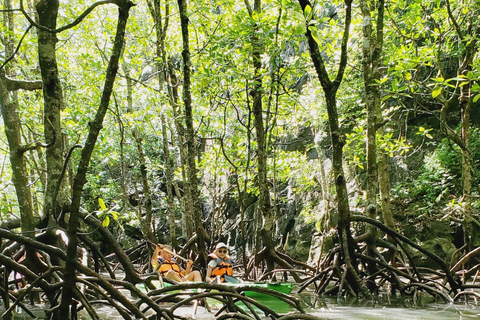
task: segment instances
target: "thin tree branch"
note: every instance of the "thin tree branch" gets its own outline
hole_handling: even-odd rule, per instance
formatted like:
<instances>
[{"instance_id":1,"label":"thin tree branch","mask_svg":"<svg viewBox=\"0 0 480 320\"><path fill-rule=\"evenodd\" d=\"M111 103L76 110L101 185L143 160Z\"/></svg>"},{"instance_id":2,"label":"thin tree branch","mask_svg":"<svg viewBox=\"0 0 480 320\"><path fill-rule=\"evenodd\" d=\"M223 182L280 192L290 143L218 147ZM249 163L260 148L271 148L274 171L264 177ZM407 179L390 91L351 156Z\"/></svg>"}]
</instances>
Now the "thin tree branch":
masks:
<instances>
[{"instance_id":1,"label":"thin tree branch","mask_svg":"<svg viewBox=\"0 0 480 320\"><path fill-rule=\"evenodd\" d=\"M41 90L43 86L43 82L40 80L32 80L34 81L22 80L13 79L6 77L5 77L7 89L9 91L15 91L21 89L31 91L37 90Z\"/></svg>"},{"instance_id":2,"label":"thin tree branch","mask_svg":"<svg viewBox=\"0 0 480 320\"><path fill-rule=\"evenodd\" d=\"M20 46L22 43L25 37L29 31L32 27L32 24L30 24L27 29L26 29L17 46L13 54L5 60L3 64L0 67L0 69L3 69L7 63L11 61L17 53L19 50Z\"/></svg>"},{"instance_id":3,"label":"thin tree branch","mask_svg":"<svg viewBox=\"0 0 480 320\"><path fill-rule=\"evenodd\" d=\"M117 0L110 0L100 1L93 4L89 7L79 16L72 22L62 27L55 29L51 29L40 25L33 20L28 14L25 10L23 4L23 0L20 0L20 10L25 17L30 23L32 25L39 29L49 32L54 33L59 33L63 31L71 28L79 24L89 14L97 7L101 5L108 4L116 4L118 7L121 3Z\"/></svg>"}]
</instances>

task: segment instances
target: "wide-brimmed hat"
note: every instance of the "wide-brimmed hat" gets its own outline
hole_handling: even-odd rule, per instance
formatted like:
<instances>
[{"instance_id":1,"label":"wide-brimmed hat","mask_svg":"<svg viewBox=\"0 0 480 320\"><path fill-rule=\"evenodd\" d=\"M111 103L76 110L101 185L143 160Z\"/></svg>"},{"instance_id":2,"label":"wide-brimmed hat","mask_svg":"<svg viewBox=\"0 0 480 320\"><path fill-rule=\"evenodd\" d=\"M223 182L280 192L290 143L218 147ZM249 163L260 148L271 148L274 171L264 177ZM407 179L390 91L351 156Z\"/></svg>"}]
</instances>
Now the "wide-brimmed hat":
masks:
<instances>
[{"instance_id":1,"label":"wide-brimmed hat","mask_svg":"<svg viewBox=\"0 0 480 320\"><path fill-rule=\"evenodd\" d=\"M222 242L220 242L216 245L215 250L215 251L221 248L228 248L226 244Z\"/></svg>"}]
</instances>

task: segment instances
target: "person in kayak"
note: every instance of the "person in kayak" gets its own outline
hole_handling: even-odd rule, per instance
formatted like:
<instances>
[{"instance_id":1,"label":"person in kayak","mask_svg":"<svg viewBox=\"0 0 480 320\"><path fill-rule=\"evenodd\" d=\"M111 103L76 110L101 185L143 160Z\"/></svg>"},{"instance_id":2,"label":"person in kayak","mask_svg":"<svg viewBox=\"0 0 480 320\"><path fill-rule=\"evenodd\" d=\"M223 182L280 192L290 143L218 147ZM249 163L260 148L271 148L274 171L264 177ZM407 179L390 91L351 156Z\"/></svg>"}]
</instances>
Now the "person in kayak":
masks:
<instances>
[{"instance_id":1,"label":"person in kayak","mask_svg":"<svg viewBox=\"0 0 480 320\"><path fill-rule=\"evenodd\" d=\"M214 252L209 255L209 262L207 268L206 281L210 283L218 279L222 282L227 282L238 283L238 279L233 276L233 263L228 255L228 249L225 243L221 242L216 245Z\"/></svg>"},{"instance_id":2,"label":"person in kayak","mask_svg":"<svg viewBox=\"0 0 480 320\"><path fill-rule=\"evenodd\" d=\"M173 251L171 246L158 244L153 255L152 254L151 263L155 270L159 272L162 277L170 279L178 282L193 281L202 281L201 275L199 271L192 271L193 260L187 260L187 266L185 271L172 257L173 255Z\"/></svg>"}]
</instances>

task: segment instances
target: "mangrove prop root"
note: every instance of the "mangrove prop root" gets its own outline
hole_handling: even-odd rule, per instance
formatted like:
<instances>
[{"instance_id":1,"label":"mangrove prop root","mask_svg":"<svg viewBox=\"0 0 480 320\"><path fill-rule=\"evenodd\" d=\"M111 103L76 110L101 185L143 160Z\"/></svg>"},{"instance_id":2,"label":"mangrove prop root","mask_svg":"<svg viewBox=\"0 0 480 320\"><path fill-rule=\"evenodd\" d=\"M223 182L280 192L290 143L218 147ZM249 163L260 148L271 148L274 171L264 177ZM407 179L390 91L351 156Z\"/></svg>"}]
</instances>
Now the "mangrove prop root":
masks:
<instances>
[{"instance_id":1,"label":"mangrove prop root","mask_svg":"<svg viewBox=\"0 0 480 320\"><path fill-rule=\"evenodd\" d=\"M461 283L458 278L454 277L454 272L458 270L463 262L471 260L475 256L480 254L480 250L475 250L461 258L459 262L450 269L445 261L433 253L426 250L409 239L395 231L388 228L380 222L365 216L352 215L351 221L363 222L374 226L395 240L395 244L399 248L397 254L406 255L407 261L403 261L403 268L396 265L394 261L387 261L377 249L374 256L360 253L362 249L358 246L351 250L352 261L346 261L340 245L335 246L327 255L328 259L323 261L317 274L305 279L299 291L305 290L309 285L314 284L318 294L324 293L325 288L329 288L327 293L342 295L346 293L353 296L358 295L367 296L364 284L368 280L376 285L369 288L373 292L380 292L381 286L390 285L400 290L402 294L407 294L410 287L423 291L433 296L437 296L448 302L453 301L452 294L456 297L459 290L466 289L467 285ZM436 262L439 270L428 270L416 266L407 246L411 247ZM477 271L476 267L470 272L471 276ZM380 271L370 274L368 270L378 270ZM370 265L376 265L375 269L366 268ZM362 266L358 271L355 266ZM355 273L361 278L355 278ZM363 241L370 241L366 237ZM401 263L401 259L394 260ZM332 287L331 282L335 282ZM381 246L380 242L376 244Z\"/></svg>"}]
</instances>

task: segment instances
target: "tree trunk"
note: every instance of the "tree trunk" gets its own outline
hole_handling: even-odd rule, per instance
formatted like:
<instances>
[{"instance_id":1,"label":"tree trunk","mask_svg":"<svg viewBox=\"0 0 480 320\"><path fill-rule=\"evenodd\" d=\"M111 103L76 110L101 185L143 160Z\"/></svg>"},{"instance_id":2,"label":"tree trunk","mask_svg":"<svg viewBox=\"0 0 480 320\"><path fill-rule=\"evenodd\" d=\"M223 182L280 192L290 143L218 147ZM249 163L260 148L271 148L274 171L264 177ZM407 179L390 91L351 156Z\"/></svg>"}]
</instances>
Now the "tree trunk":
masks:
<instances>
[{"instance_id":1,"label":"tree trunk","mask_svg":"<svg viewBox=\"0 0 480 320\"><path fill-rule=\"evenodd\" d=\"M165 45L166 32L169 24L169 5L167 1L165 4L165 21L163 24L160 3L158 0L154 0L154 3L148 2L150 11L155 22L156 36L156 40L157 62L158 69L163 71L159 75L160 88L163 88L163 81L166 81L166 93L170 104L172 108L175 130L171 130L171 142L172 146L177 146L179 150L179 156L173 155L173 167L180 167L182 175L182 182L187 182L186 167L186 152L185 131L181 119L183 118L178 111L179 102L178 85L178 81L171 60L167 57ZM190 238L193 234L193 212L190 205L190 191L187 187L181 190L177 182L171 178L167 177L167 201L171 201L168 192L169 188L175 193L179 202L182 213L181 225L182 235L185 238ZM177 238L172 239L172 245L177 246ZM164 118L166 127L170 129L169 121ZM175 136L175 131L178 135L178 141ZM173 204L169 203L170 211ZM169 180L171 180L171 186L169 187ZM178 158L180 161L179 165L177 162Z\"/></svg>"},{"instance_id":2,"label":"tree trunk","mask_svg":"<svg viewBox=\"0 0 480 320\"><path fill-rule=\"evenodd\" d=\"M461 87L461 93L459 98L461 122L461 131L460 135L465 147L461 149L462 153L462 171L463 193L463 201L465 202L464 211L464 227L470 237L473 233L473 223L471 215L472 191L472 157L470 149L470 124L471 94L471 83L470 83ZM464 68L460 69L459 75L465 75L472 70L472 65L476 50L475 49L477 41L471 40L471 44L467 45L466 55L462 64ZM474 249L473 245L470 240L468 243L468 249L470 250Z\"/></svg>"},{"instance_id":3,"label":"tree trunk","mask_svg":"<svg viewBox=\"0 0 480 320\"><path fill-rule=\"evenodd\" d=\"M169 20L168 16L169 6L167 1L165 5L166 17L165 25L163 24L160 4L160 0L153 0L153 5L150 0L148 3L150 12L155 22L156 40L157 70L162 70L162 72L158 72L158 79L160 90L164 90L165 81L169 78L168 74L169 70L165 50L165 38ZM168 124L164 115L162 112L161 117L163 145L165 173L167 193L167 203L168 205L167 216L169 220L170 238L170 244L175 248L178 246L176 234L175 209L173 174L169 148L170 143L169 142L167 130ZM171 89L170 82L167 85L167 95L172 106L175 102L171 93L170 95ZM176 193L179 200L181 197L180 193Z\"/></svg>"},{"instance_id":4,"label":"tree trunk","mask_svg":"<svg viewBox=\"0 0 480 320\"><path fill-rule=\"evenodd\" d=\"M115 116L116 116L119 129L119 134L120 138L119 143L120 168L120 175L122 194L123 205L126 207L131 207L129 200L129 196L128 191L126 174L127 176L127 168L125 160L125 127L122 121L121 116L121 112L118 103L116 103L116 112Z\"/></svg>"},{"instance_id":5,"label":"tree trunk","mask_svg":"<svg viewBox=\"0 0 480 320\"><path fill-rule=\"evenodd\" d=\"M318 162L320 174L320 184L322 196L324 216L323 217L323 221L322 225L324 225L326 230L330 229L332 226L332 220L330 206L330 196L331 192L329 189L331 188L325 171L325 167L324 162L326 158L325 156L325 152L322 146L318 143L316 147L319 156L318 158Z\"/></svg>"},{"instance_id":6,"label":"tree trunk","mask_svg":"<svg viewBox=\"0 0 480 320\"><path fill-rule=\"evenodd\" d=\"M310 55L325 95L332 150L332 166L337 197L337 208L339 217L337 229L339 234L340 244L347 274L350 277L343 277L350 280L350 285L357 293L362 292L365 296L370 296L368 291L362 283L354 266L352 263L350 251L354 251L354 245L350 229L350 213L347 189L343 166L343 152L344 138L340 131L336 101L336 94L343 78L344 73L347 61L347 49L351 19L351 0L345 0L345 19L343 36L341 46L341 51L340 60L336 77L333 81L330 79L317 43L312 34L310 29L306 27L306 35L309 45ZM299 3L305 16L309 16L305 12L307 6L313 7L308 0L299 0Z\"/></svg>"},{"instance_id":7,"label":"tree trunk","mask_svg":"<svg viewBox=\"0 0 480 320\"><path fill-rule=\"evenodd\" d=\"M88 217L83 214L80 214L81 219L85 220L85 221L92 229L97 230L101 235L103 240L113 252L121 265L125 273L125 280L135 284L141 281L138 276L135 267L129 257L125 252L122 247L114 236L109 229L102 226L102 222L94 216L90 215Z\"/></svg>"},{"instance_id":8,"label":"tree trunk","mask_svg":"<svg viewBox=\"0 0 480 320\"><path fill-rule=\"evenodd\" d=\"M78 243L77 235L77 231L79 220L79 214L81 199L83 188L86 182L87 171L89 164L99 133L102 128L102 123L108 108L119 64L119 61L124 43L125 30L129 14L129 10L134 4L127 0L124 0L117 3L119 10L117 27L112 54L109 61L106 73L106 77L100 103L94 120L90 124L90 128L85 145L82 151L77 173L74 179L71 210L68 225L67 234L69 241L67 249L67 256L65 268L65 277L61 304L59 312L64 318L68 318L70 314L70 306L74 306L72 302L73 294L73 289L76 284L76 268L75 268L77 256L76 252Z\"/></svg>"},{"instance_id":9,"label":"tree trunk","mask_svg":"<svg viewBox=\"0 0 480 320\"><path fill-rule=\"evenodd\" d=\"M463 190L463 196L466 203L467 216L471 208L472 169L472 156L470 150L470 112L472 101L472 96L471 91L472 83L469 82L465 85L461 86L459 99L461 122L461 138L464 144L464 148L461 148L462 152L462 168ZM468 24L468 30L471 34L463 35L458 28L457 30L458 36L461 38L462 42L465 46L465 54L458 70L457 75L460 76L467 76L468 73L472 71L475 57L478 53L477 48L479 41L477 36L480 31L477 21L478 11L478 6L473 12L471 20ZM454 24L455 22L454 17L450 16ZM448 3L449 14L452 14Z\"/></svg>"},{"instance_id":10,"label":"tree trunk","mask_svg":"<svg viewBox=\"0 0 480 320\"><path fill-rule=\"evenodd\" d=\"M145 156L141 134L136 125L132 129L132 135L135 141L137 149L140 172L143 189L145 212L144 218L141 213L141 209L137 210L137 216L140 223L143 235L151 242L156 243L157 240L152 229L152 220L153 216L152 211L152 204L151 195ZM127 113L133 113L133 84L130 76L130 72L127 63L123 63L123 68L126 76L127 92ZM141 205L139 204L139 209Z\"/></svg>"},{"instance_id":11,"label":"tree trunk","mask_svg":"<svg viewBox=\"0 0 480 320\"><path fill-rule=\"evenodd\" d=\"M1 110L3 119L5 134L6 135L10 151L10 160L12 171L12 181L16 191L21 218L21 224L22 234L29 237L34 238L34 232L33 215L31 197L31 192L28 183L24 154L26 150L21 144L20 132L21 122L17 110L18 106L9 99L9 94L6 88L6 79L3 70L0 70L0 88Z\"/></svg>"},{"instance_id":12,"label":"tree trunk","mask_svg":"<svg viewBox=\"0 0 480 320\"><path fill-rule=\"evenodd\" d=\"M52 227L56 224L54 220L58 218L61 208L56 204L66 199L65 193L65 189L61 187L60 181L62 174L64 155L61 121L61 111L63 108L63 96L56 59L56 53L57 33L49 32L38 28L38 55L43 84L44 112L44 133L46 143L50 144L46 151L46 163L47 167L46 174L46 186L44 202L44 216L49 218L49 226ZM37 3L37 12L40 25L53 30L56 28L59 5L59 0L50 1L42 0ZM58 196L61 199L53 199Z\"/></svg>"},{"instance_id":13,"label":"tree trunk","mask_svg":"<svg viewBox=\"0 0 480 320\"><path fill-rule=\"evenodd\" d=\"M362 59L364 84L365 90L365 100L367 112L367 146L366 150L367 158L367 214L372 219L376 219L377 213L377 186L379 178L377 162L377 155L378 155L376 134L383 119L380 109L380 93L378 83L380 83L380 76L381 56L383 41L384 1L380 0L376 7L372 3L369 8L369 3L365 0L360 0L360 6L363 17L363 55ZM368 231L369 237L367 243L368 253L371 257L375 256L377 237L376 227L372 226L368 226ZM373 31L372 19L372 15L375 16L375 9L377 6L378 10L376 25L376 32ZM369 274L375 274L377 269L375 263L368 263ZM376 288L375 281L368 281L370 291L373 292Z\"/></svg>"},{"instance_id":14,"label":"tree trunk","mask_svg":"<svg viewBox=\"0 0 480 320\"><path fill-rule=\"evenodd\" d=\"M262 67L261 56L264 52L264 47L258 34L258 30L260 26L257 24L253 27L251 39L252 47L252 59L254 70L253 87L249 94L253 97L252 109L257 146L257 173L259 193L259 209L263 218L262 226L260 228L260 235L267 257L275 251L274 247L273 234L275 225L270 196L270 189L268 183L267 150L265 124L264 126L262 95L263 94ZM253 13L246 0L247 9L252 17L254 11L259 15L262 11L261 0L254 0ZM271 270L274 268L273 259L266 258L267 270Z\"/></svg>"},{"instance_id":15,"label":"tree trunk","mask_svg":"<svg viewBox=\"0 0 480 320\"><path fill-rule=\"evenodd\" d=\"M174 132L184 132L183 126L178 118L178 112L177 107L172 105L172 108L174 116L174 124L167 127L171 128L175 127L175 130L171 129L172 146L176 146L178 150L178 153L173 155L173 166L180 169L182 180L184 183L183 189L181 189L177 181L173 181L173 188L179 200L182 211L182 237L189 238L193 235L194 230L193 223L193 213L189 208L190 206L186 203L191 203L190 196L190 189L184 186L187 180L186 165L186 155L187 153L185 143L185 136L181 134L175 135ZM169 74L169 85L175 82L170 82L172 74ZM171 91L176 92L176 88Z\"/></svg>"},{"instance_id":16,"label":"tree trunk","mask_svg":"<svg viewBox=\"0 0 480 320\"><path fill-rule=\"evenodd\" d=\"M205 240L209 238L203 227L199 197L198 182L196 164L196 157L195 134L193 124L193 116L191 90L191 69L192 63L190 58L189 39L189 34L188 29L189 21L187 11L187 0L178 0L182 33L183 47L182 53L183 63L183 96L186 131L187 159L186 158L187 166L188 183L183 185L190 190L191 204L195 225L196 234L198 239L197 243L199 251L202 256L202 260L206 265L206 253Z\"/></svg>"},{"instance_id":17,"label":"tree trunk","mask_svg":"<svg viewBox=\"0 0 480 320\"><path fill-rule=\"evenodd\" d=\"M170 229L170 241L173 247L177 247L176 231L175 206L173 192L173 178L172 167L170 159L169 145L169 141L167 133L167 123L164 115L161 115L162 131L163 143L164 159L165 173L166 177L167 195L168 213ZM179 198L181 196L178 194Z\"/></svg>"},{"instance_id":18,"label":"tree trunk","mask_svg":"<svg viewBox=\"0 0 480 320\"><path fill-rule=\"evenodd\" d=\"M30 149L34 149L34 146L22 145L21 132L21 121L18 114L18 102L15 91L19 89L23 89L32 90L41 89L41 82L36 82L18 81L7 78L8 66L4 68L0 69L0 107L3 119L5 133L10 151L10 162L12 170L12 181L15 188L18 202L21 220L21 230L24 235L31 238L35 238L35 222L33 212L32 197L27 173L25 152ZM13 34L14 28L13 12L4 12L5 24L10 33L5 37L5 53L9 57L14 54ZM38 259L34 250L27 248L26 255L25 264L35 271L40 271L43 265L38 263ZM12 7L10 1L6 1L6 8Z\"/></svg>"},{"instance_id":19,"label":"tree trunk","mask_svg":"<svg viewBox=\"0 0 480 320\"><path fill-rule=\"evenodd\" d=\"M473 96L471 92L472 81L468 81L458 81L455 90L457 94L452 94L447 101L442 94L436 97L442 101L443 105L440 114L440 125L448 139L452 141L460 148L462 155L462 173L463 195L462 199L465 203L464 212L463 226L465 230L467 243L471 250L471 244L468 239L472 232L471 201L472 173L472 161L470 147L470 109ZM471 14L467 15L461 27L453 13L448 0L446 6L451 26L455 31L458 38L465 47L465 52L460 58L457 74L458 78L467 76L468 73L472 71L474 60L477 53L478 37L476 37L480 32L480 28L476 22L478 12L478 8L467 8ZM458 102L460 108L461 128L459 133L449 127L447 118L450 107ZM441 61L437 61L438 65L441 66Z\"/></svg>"}]
</instances>

